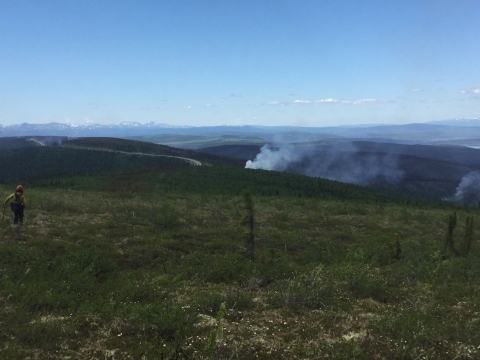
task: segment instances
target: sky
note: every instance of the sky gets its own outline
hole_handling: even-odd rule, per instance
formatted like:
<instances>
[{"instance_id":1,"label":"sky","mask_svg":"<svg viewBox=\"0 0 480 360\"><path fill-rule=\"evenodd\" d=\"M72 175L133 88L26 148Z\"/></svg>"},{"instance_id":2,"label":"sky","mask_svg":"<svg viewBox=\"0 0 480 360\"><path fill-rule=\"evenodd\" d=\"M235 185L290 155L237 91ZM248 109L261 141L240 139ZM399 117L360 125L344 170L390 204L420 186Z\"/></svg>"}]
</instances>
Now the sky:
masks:
<instances>
[{"instance_id":1,"label":"sky","mask_svg":"<svg viewBox=\"0 0 480 360\"><path fill-rule=\"evenodd\" d=\"M151 122L185 126L230 125L261 125L324 126L366 124L402 124L454 118L480 118L480 0L239 0L114 0L14 0L0 0L0 125L51 122L117 124L124 121Z\"/></svg>"}]
</instances>

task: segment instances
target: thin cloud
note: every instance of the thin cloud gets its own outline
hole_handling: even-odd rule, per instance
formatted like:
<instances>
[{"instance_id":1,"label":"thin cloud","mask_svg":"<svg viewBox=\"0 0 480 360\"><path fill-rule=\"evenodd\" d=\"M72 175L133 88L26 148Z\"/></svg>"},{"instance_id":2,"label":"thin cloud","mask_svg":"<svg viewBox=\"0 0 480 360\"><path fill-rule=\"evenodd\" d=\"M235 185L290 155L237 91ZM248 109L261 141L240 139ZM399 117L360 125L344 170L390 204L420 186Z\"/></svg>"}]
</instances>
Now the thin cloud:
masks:
<instances>
[{"instance_id":1,"label":"thin cloud","mask_svg":"<svg viewBox=\"0 0 480 360\"><path fill-rule=\"evenodd\" d=\"M356 100L352 103L355 105L358 104L368 103L373 104L371 103L375 103L379 102L375 99L371 98L367 99L364 99Z\"/></svg>"},{"instance_id":2,"label":"thin cloud","mask_svg":"<svg viewBox=\"0 0 480 360\"><path fill-rule=\"evenodd\" d=\"M478 87L476 88L464 89L460 91L463 94L479 94L480 96L480 87Z\"/></svg>"},{"instance_id":3,"label":"thin cloud","mask_svg":"<svg viewBox=\"0 0 480 360\"><path fill-rule=\"evenodd\" d=\"M188 105L184 106L184 108L188 110L192 108L194 106Z\"/></svg>"},{"instance_id":4,"label":"thin cloud","mask_svg":"<svg viewBox=\"0 0 480 360\"><path fill-rule=\"evenodd\" d=\"M421 92L424 90L417 88L412 88L414 89L410 89L409 92Z\"/></svg>"},{"instance_id":5,"label":"thin cloud","mask_svg":"<svg viewBox=\"0 0 480 360\"><path fill-rule=\"evenodd\" d=\"M278 105L283 106L298 105L302 105L306 106L309 105L332 104L348 104L352 105L367 104L377 103L380 102L376 99L370 98L354 100L342 100L330 98L325 98L327 99L322 99L314 101L306 100L300 100L298 99L292 102L287 102L271 101L264 104L265 105Z\"/></svg>"},{"instance_id":6,"label":"thin cloud","mask_svg":"<svg viewBox=\"0 0 480 360\"><path fill-rule=\"evenodd\" d=\"M302 105L308 105L312 103L311 101L300 100L296 100L292 103Z\"/></svg>"},{"instance_id":7,"label":"thin cloud","mask_svg":"<svg viewBox=\"0 0 480 360\"><path fill-rule=\"evenodd\" d=\"M324 103L330 103L330 104L342 102L342 101L330 98L325 99L318 100L314 103L326 104ZM344 101L344 103L350 103L350 101Z\"/></svg>"}]
</instances>

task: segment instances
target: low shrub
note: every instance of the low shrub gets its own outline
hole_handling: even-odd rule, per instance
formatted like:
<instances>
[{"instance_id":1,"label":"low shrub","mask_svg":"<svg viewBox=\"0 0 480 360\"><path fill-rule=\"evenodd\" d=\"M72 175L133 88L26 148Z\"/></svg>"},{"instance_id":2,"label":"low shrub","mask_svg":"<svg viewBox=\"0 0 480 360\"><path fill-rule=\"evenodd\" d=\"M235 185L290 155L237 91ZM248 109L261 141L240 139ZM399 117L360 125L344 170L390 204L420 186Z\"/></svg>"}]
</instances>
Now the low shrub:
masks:
<instances>
[{"instance_id":1,"label":"low shrub","mask_svg":"<svg viewBox=\"0 0 480 360\"><path fill-rule=\"evenodd\" d=\"M315 269L308 273L294 275L293 277L280 281L271 288L268 295L268 303L273 308L304 309L325 309L329 307L334 303L335 295L335 290L333 286L329 281L328 276L325 272L323 266L319 265Z\"/></svg>"},{"instance_id":2,"label":"low shrub","mask_svg":"<svg viewBox=\"0 0 480 360\"><path fill-rule=\"evenodd\" d=\"M213 291L203 292L196 294L195 300L195 307L203 314L211 315L211 316L215 315L222 303L226 303L226 308L229 312L233 312L251 310L255 308L255 302L253 301L252 294L241 289L232 288L224 292ZM231 318L230 314L227 314L227 318Z\"/></svg>"}]
</instances>

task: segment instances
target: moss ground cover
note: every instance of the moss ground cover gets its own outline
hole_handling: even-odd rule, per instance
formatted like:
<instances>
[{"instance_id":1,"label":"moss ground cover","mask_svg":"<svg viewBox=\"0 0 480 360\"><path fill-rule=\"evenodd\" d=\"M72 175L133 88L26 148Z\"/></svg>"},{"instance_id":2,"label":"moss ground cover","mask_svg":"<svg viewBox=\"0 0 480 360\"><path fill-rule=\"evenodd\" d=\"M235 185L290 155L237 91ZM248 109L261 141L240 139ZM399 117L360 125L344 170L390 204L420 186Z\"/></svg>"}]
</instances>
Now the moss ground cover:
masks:
<instances>
[{"instance_id":1,"label":"moss ground cover","mask_svg":"<svg viewBox=\"0 0 480 360\"><path fill-rule=\"evenodd\" d=\"M414 203L336 183L324 184L323 195L315 181L289 175L276 176L277 188L272 193L269 174L240 170L209 172L204 169L188 169L126 172L92 177L66 177L32 182L26 193L29 202L24 227L14 228L8 212L0 230L0 359L209 359L306 359L310 358L353 359L474 359L480 357L480 245L474 232L469 254L444 252L449 216L456 210L457 225L454 231L454 244L459 250L466 232L466 219L471 216L477 225L479 210ZM241 194L246 186L252 190L255 209L255 262L245 257L247 228L243 223L245 211ZM223 302L226 310L214 347L207 348L211 331L218 327L216 316ZM1 186L0 191L6 198L11 187ZM202 185L195 187L192 178Z\"/></svg>"}]
</instances>

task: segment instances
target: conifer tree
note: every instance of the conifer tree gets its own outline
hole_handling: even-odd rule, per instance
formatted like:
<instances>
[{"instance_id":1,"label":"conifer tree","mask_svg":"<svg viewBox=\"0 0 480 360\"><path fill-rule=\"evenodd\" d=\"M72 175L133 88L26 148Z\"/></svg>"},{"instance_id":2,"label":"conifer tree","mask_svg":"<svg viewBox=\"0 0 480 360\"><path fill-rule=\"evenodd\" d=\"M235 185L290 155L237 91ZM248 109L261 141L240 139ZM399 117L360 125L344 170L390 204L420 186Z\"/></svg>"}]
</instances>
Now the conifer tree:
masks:
<instances>
[{"instance_id":1,"label":"conifer tree","mask_svg":"<svg viewBox=\"0 0 480 360\"><path fill-rule=\"evenodd\" d=\"M254 203L250 192L246 191L243 195L244 204L246 212L246 215L244 220L244 224L248 226L247 240L247 244L246 257L253 261L255 256L254 247Z\"/></svg>"},{"instance_id":2,"label":"conifer tree","mask_svg":"<svg viewBox=\"0 0 480 360\"><path fill-rule=\"evenodd\" d=\"M473 216L467 216L466 221L465 232L463 248L463 256L467 256L470 251L473 238L474 231L473 220Z\"/></svg>"},{"instance_id":3,"label":"conifer tree","mask_svg":"<svg viewBox=\"0 0 480 360\"><path fill-rule=\"evenodd\" d=\"M455 249L454 240L454 230L456 226L457 222L457 215L455 211L454 213L449 216L448 221L448 229L444 247L443 252L443 257L446 257L446 254L447 248L453 253L457 256L460 256L459 252Z\"/></svg>"}]
</instances>

